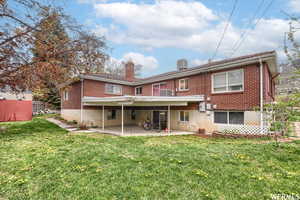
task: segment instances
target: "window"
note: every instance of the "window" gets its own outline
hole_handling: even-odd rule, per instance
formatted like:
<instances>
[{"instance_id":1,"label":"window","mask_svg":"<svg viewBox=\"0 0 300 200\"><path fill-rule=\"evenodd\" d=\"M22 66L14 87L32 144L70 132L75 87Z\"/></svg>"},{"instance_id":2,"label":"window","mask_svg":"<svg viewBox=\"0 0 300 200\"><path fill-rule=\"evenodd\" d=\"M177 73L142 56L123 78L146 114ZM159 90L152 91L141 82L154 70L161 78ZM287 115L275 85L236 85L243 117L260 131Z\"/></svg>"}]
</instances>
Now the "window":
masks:
<instances>
[{"instance_id":1,"label":"window","mask_svg":"<svg viewBox=\"0 0 300 200\"><path fill-rule=\"evenodd\" d=\"M239 91L243 91L244 73L243 69L238 69L240 70L235 70L226 72L218 73L212 75L212 82L213 88L212 86L213 93L230 92Z\"/></svg>"},{"instance_id":2,"label":"window","mask_svg":"<svg viewBox=\"0 0 300 200\"><path fill-rule=\"evenodd\" d=\"M188 79L180 79L179 82L179 91L184 91L189 89L188 84Z\"/></svg>"},{"instance_id":3,"label":"window","mask_svg":"<svg viewBox=\"0 0 300 200\"><path fill-rule=\"evenodd\" d=\"M65 101L69 100L69 92L66 90L64 90L63 94L63 98Z\"/></svg>"},{"instance_id":4,"label":"window","mask_svg":"<svg viewBox=\"0 0 300 200\"><path fill-rule=\"evenodd\" d=\"M227 119L228 115L227 112L214 112L214 123L216 123L227 124L228 122L228 117Z\"/></svg>"},{"instance_id":5,"label":"window","mask_svg":"<svg viewBox=\"0 0 300 200\"><path fill-rule=\"evenodd\" d=\"M244 124L244 112L229 112L229 124Z\"/></svg>"},{"instance_id":6,"label":"window","mask_svg":"<svg viewBox=\"0 0 300 200\"><path fill-rule=\"evenodd\" d=\"M170 91L167 87L167 85L164 81L163 83L157 83L152 85L152 96L170 96L172 95L168 95L169 90Z\"/></svg>"},{"instance_id":7,"label":"window","mask_svg":"<svg viewBox=\"0 0 300 200\"><path fill-rule=\"evenodd\" d=\"M135 90L135 95L142 95L142 87L136 87Z\"/></svg>"},{"instance_id":8,"label":"window","mask_svg":"<svg viewBox=\"0 0 300 200\"><path fill-rule=\"evenodd\" d=\"M131 110L131 120L136 120L136 114L135 110Z\"/></svg>"},{"instance_id":9,"label":"window","mask_svg":"<svg viewBox=\"0 0 300 200\"><path fill-rule=\"evenodd\" d=\"M182 122L188 122L189 120L189 112L187 111L179 111L179 121Z\"/></svg>"},{"instance_id":10,"label":"window","mask_svg":"<svg viewBox=\"0 0 300 200\"><path fill-rule=\"evenodd\" d=\"M244 124L244 112L214 112L214 123L227 124Z\"/></svg>"},{"instance_id":11,"label":"window","mask_svg":"<svg viewBox=\"0 0 300 200\"><path fill-rule=\"evenodd\" d=\"M109 94L116 94L121 95L122 93L122 86L118 85L110 84L105 84L105 92Z\"/></svg>"},{"instance_id":12,"label":"window","mask_svg":"<svg viewBox=\"0 0 300 200\"><path fill-rule=\"evenodd\" d=\"M108 110L107 117L108 120L115 120L116 118L116 110Z\"/></svg>"}]
</instances>

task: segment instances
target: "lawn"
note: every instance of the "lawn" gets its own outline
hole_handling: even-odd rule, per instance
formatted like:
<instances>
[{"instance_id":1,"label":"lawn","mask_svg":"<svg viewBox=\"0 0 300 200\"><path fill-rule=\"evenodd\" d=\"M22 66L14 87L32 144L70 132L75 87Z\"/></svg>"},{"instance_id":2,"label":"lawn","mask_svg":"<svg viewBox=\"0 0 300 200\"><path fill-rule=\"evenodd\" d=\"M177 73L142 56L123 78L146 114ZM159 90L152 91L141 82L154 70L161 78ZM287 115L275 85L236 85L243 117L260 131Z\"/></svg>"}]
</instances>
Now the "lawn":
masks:
<instances>
[{"instance_id":1,"label":"lawn","mask_svg":"<svg viewBox=\"0 0 300 200\"><path fill-rule=\"evenodd\" d=\"M204 139L194 136L144 137L118 137L93 133L84 133L70 134L42 118L35 118L30 122L4 123L0 124L8 127L5 132L0 133L0 199L73 199L196 199L271 199L271 194L286 194L300 196L300 142L284 143L277 147L272 143L266 143L261 140L241 140Z\"/></svg>"}]
</instances>

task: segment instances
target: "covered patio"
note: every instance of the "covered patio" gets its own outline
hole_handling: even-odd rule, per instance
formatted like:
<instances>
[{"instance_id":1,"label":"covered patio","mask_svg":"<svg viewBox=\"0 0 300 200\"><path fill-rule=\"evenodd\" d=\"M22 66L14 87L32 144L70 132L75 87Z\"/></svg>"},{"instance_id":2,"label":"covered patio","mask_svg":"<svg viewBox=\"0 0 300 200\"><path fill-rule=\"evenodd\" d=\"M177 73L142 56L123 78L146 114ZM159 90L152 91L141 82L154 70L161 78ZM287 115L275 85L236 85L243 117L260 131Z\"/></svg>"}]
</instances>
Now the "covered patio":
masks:
<instances>
[{"instance_id":1,"label":"covered patio","mask_svg":"<svg viewBox=\"0 0 300 200\"><path fill-rule=\"evenodd\" d=\"M102 111L101 112L101 124L100 128L95 128L91 130L95 131L114 135L123 136L155 136L178 135L185 135L194 134L194 132L178 130L172 130L171 117L171 107L178 106L187 106L189 102L200 102L204 100L204 97L201 95L197 95L193 96L132 96L108 97L83 97L83 106L94 107L100 107ZM119 111L114 114L120 116L119 123L117 124L111 125L107 119L106 113L105 109L118 109ZM139 115L144 115L147 111L151 115L150 119L153 126L150 130L145 130L141 121L144 120ZM134 111L136 110L140 111L137 119L128 123L129 118L128 111ZM154 122L158 119L159 125L157 129ZM84 120L83 114L81 121L85 121ZM165 119L165 121L161 121L161 119ZM84 112L83 108L81 112ZM142 110L148 110L143 112ZM158 116L155 118L156 114Z\"/></svg>"}]
</instances>

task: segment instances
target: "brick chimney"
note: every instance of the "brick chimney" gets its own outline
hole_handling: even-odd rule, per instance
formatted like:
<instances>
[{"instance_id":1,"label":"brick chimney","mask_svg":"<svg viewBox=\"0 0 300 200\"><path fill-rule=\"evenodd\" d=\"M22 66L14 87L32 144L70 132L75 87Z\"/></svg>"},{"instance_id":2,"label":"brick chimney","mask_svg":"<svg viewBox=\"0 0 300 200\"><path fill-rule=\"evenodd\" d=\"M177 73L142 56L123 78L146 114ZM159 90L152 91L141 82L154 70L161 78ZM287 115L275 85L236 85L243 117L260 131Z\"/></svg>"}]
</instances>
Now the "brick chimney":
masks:
<instances>
[{"instance_id":1,"label":"brick chimney","mask_svg":"<svg viewBox=\"0 0 300 200\"><path fill-rule=\"evenodd\" d=\"M134 81L135 79L135 74L134 76L135 72L134 67L134 63L132 61L128 61L125 65L125 79L128 81Z\"/></svg>"}]
</instances>

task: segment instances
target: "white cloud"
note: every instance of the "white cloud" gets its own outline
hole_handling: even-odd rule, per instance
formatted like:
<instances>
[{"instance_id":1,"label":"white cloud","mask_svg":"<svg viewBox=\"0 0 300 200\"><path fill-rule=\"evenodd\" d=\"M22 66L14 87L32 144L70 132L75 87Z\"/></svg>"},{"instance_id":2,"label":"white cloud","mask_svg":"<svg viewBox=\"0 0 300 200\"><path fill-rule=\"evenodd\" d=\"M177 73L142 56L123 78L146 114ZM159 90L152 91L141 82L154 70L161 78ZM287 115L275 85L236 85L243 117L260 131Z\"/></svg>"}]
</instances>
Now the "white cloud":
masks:
<instances>
[{"instance_id":1,"label":"white cloud","mask_svg":"<svg viewBox=\"0 0 300 200\"><path fill-rule=\"evenodd\" d=\"M290 0L289 5L289 6L293 12L300 13L300 1L298 0Z\"/></svg>"},{"instance_id":2,"label":"white cloud","mask_svg":"<svg viewBox=\"0 0 300 200\"><path fill-rule=\"evenodd\" d=\"M208 60L194 59L192 60L191 61L191 67L197 66L208 63Z\"/></svg>"},{"instance_id":3,"label":"white cloud","mask_svg":"<svg viewBox=\"0 0 300 200\"><path fill-rule=\"evenodd\" d=\"M103 2L107 2L110 0L77 0L78 3L86 4L95 3Z\"/></svg>"},{"instance_id":4,"label":"white cloud","mask_svg":"<svg viewBox=\"0 0 300 200\"><path fill-rule=\"evenodd\" d=\"M98 17L111 19L113 24L108 27L96 27L96 31L106 35L107 39L118 44L132 44L137 45L145 49L150 49L160 47L172 47L186 49L195 50L201 53L212 54L215 49L227 22L222 18L218 17L213 11L200 2L190 1L179 1L166 0L162 1L156 1L152 4L140 3L140 4L124 2L120 3L116 2L112 3L95 3L94 6ZM255 29L251 29L247 30L247 36L243 44L235 55L239 55L243 54L275 49L282 49L283 33L288 30L288 21L280 19L262 19ZM240 37L243 30L230 23L218 55L224 57L231 55L233 46ZM254 28L255 20L252 24Z\"/></svg>"},{"instance_id":5,"label":"white cloud","mask_svg":"<svg viewBox=\"0 0 300 200\"><path fill-rule=\"evenodd\" d=\"M152 72L156 69L158 68L158 62L156 58L152 56L146 56L142 54L134 52L128 52L130 53L126 53L121 60L126 62L130 60L134 62L135 65L142 65L142 68L143 72Z\"/></svg>"}]
</instances>

